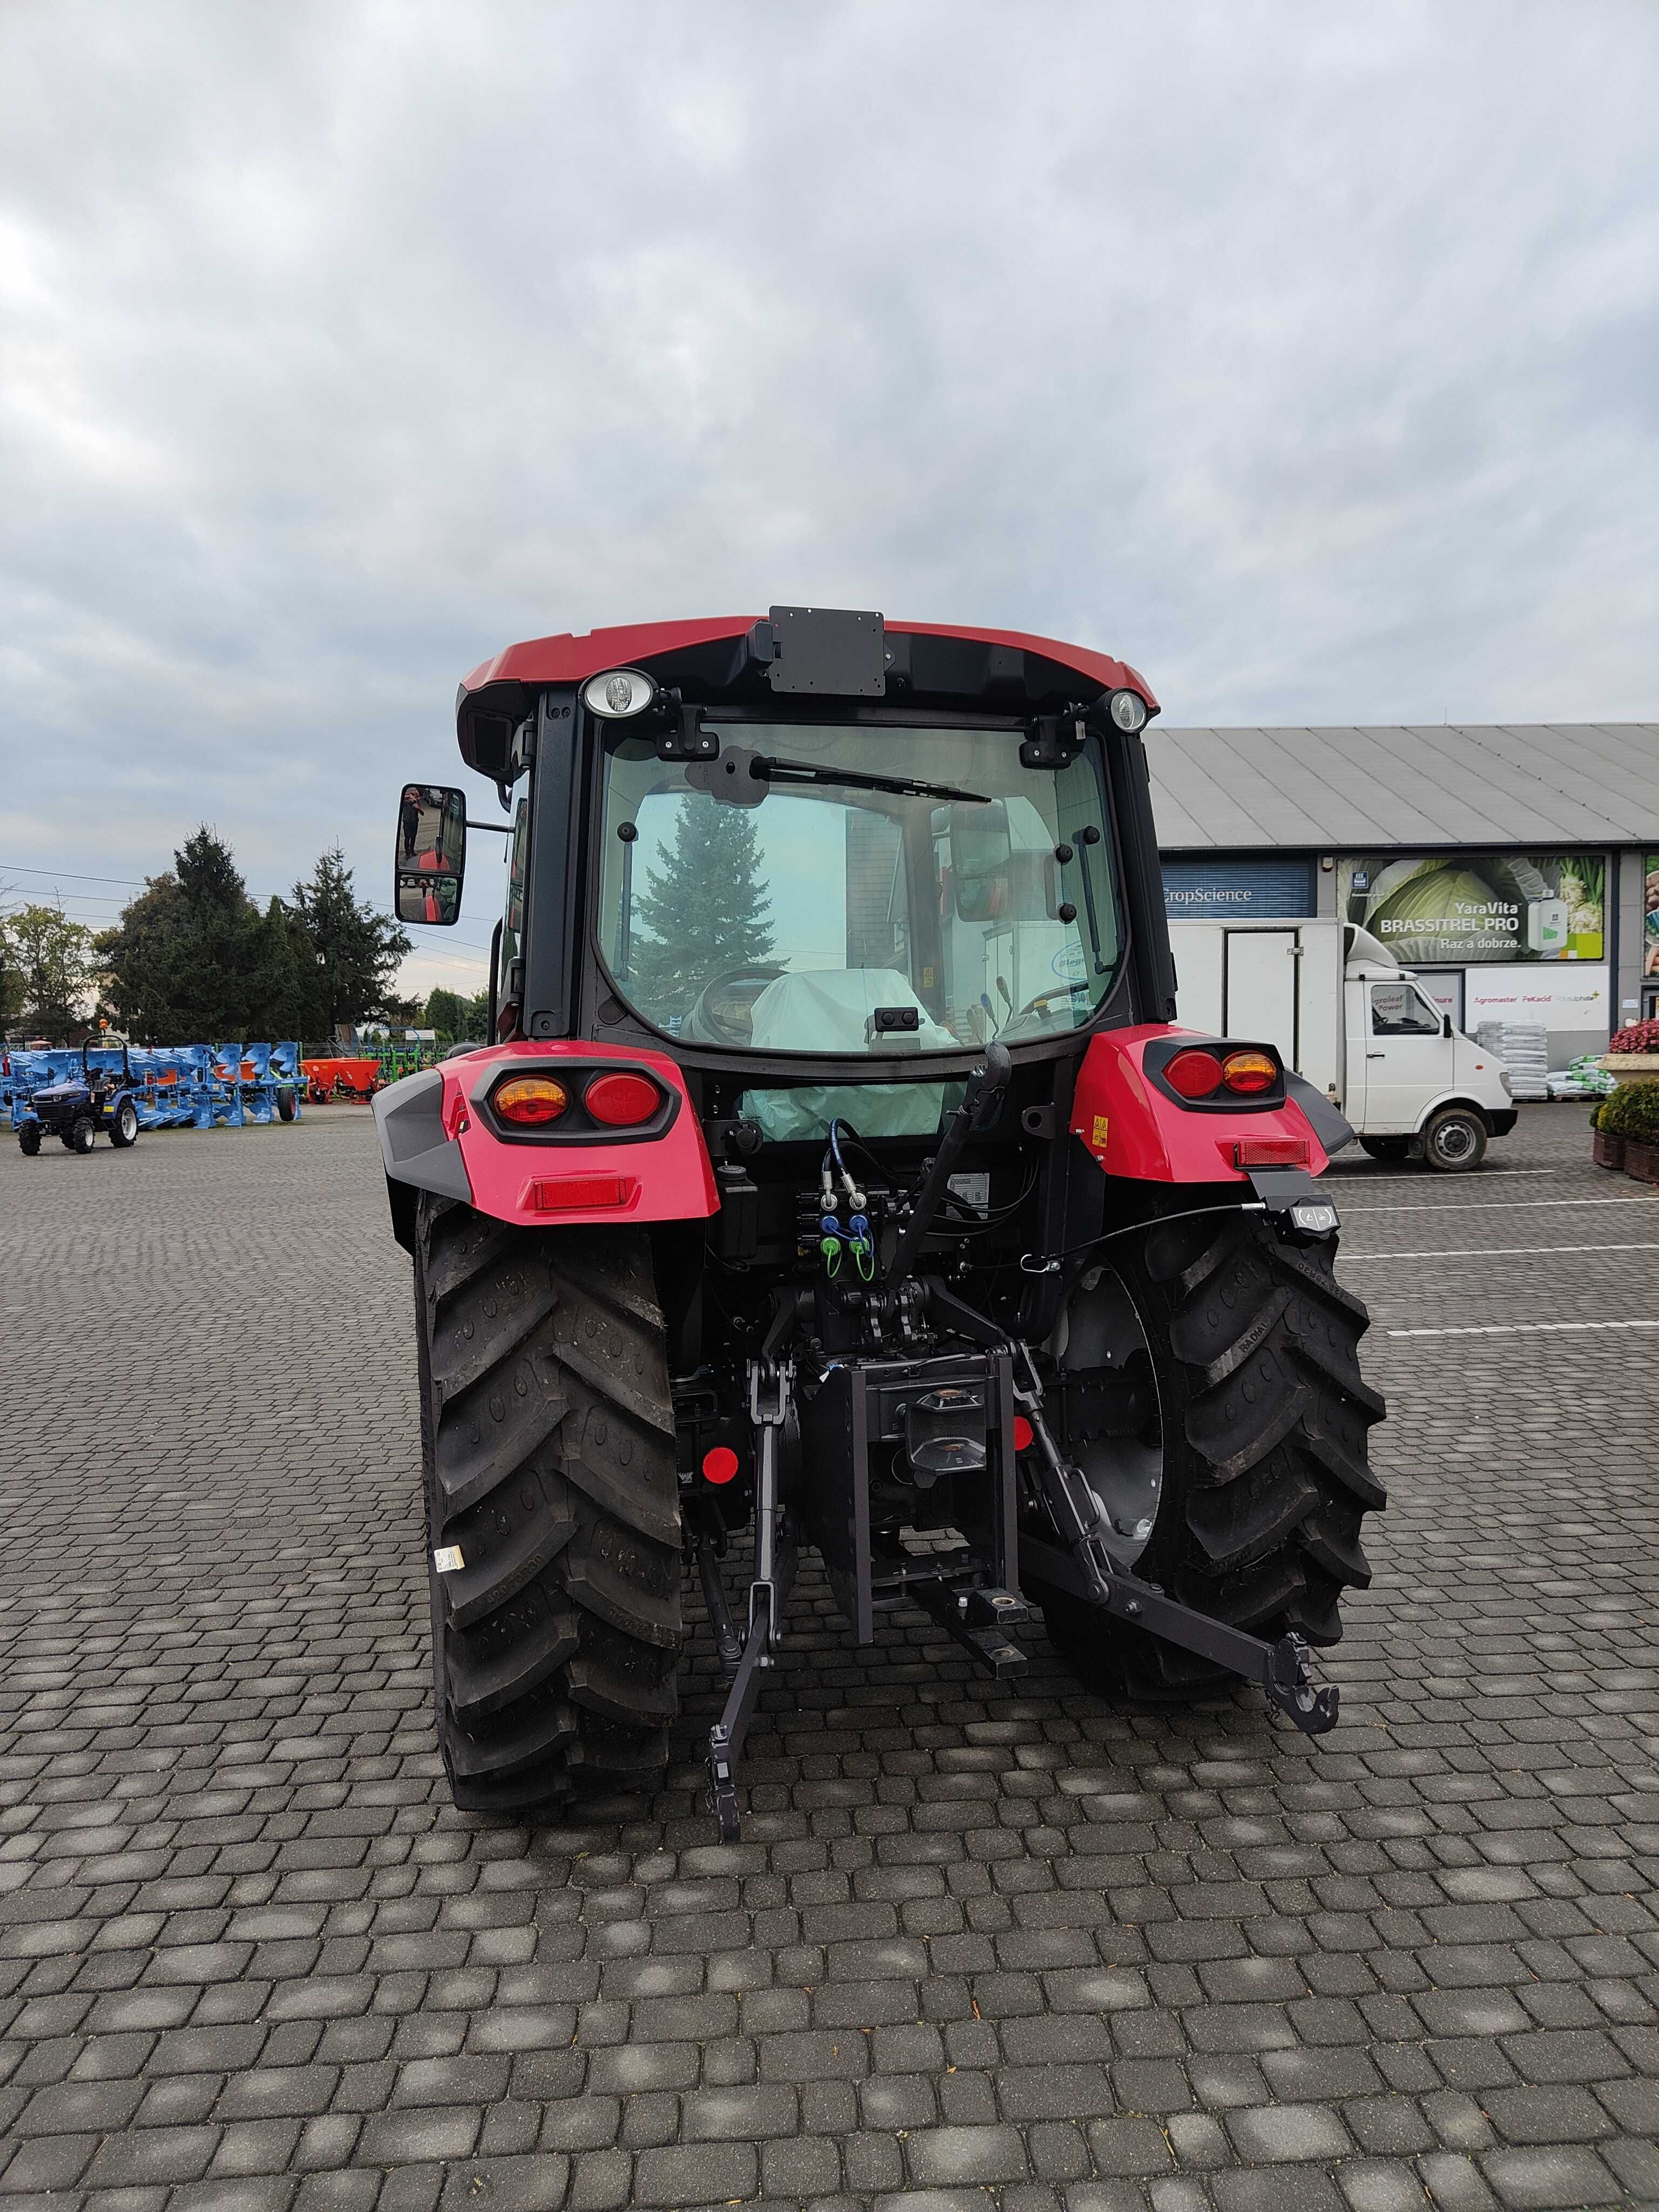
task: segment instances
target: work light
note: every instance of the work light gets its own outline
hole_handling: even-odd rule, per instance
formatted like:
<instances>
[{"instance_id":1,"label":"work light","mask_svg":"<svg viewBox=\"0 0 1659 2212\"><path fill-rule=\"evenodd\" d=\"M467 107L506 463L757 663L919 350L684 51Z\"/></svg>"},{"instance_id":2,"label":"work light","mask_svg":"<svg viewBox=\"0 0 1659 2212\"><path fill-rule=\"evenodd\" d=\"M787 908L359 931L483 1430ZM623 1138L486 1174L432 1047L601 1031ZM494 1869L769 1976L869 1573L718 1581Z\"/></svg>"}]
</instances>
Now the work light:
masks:
<instances>
[{"instance_id":1,"label":"work light","mask_svg":"<svg viewBox=\"0 0 1659 2212\"><path fill-rule=\"evenodd\" d=\"M638 671L624 670L599 675L591 678L583 690L583 701L590 711L604 719L625 719L641 713L653 703L658 690L653 679Z\"/></svg>"}]
</instances>

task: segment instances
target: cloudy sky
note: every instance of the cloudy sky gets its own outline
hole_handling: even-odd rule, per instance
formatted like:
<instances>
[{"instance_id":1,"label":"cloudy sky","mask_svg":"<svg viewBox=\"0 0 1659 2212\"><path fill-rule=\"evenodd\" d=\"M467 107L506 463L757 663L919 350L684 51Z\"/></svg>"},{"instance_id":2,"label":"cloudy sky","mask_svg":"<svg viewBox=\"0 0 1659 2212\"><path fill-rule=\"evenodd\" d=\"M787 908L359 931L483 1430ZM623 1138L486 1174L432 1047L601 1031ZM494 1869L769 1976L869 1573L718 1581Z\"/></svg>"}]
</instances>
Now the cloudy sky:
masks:
<instances>
[{"instance_id":1,"label":"cloudy sky","mask_svg":"<svg viewBox=\"0 0 1659 2212\"><path fill-rule=\"evenodd\" d=\"M450 769L456 680L509 640L595 623L814 601L1048 631L1117 651L1148 674L1172 723L1653 718L1659 711L1659 10L1648 0L1391 2L890 0L792 6L586 0L161 4L0 0L0 883L101 923L203 817L228 835L257 894L283 889L335 840L384 897L397 782ZM410 988L481 979L495 876L485 870L458 932L425 932Z\"/></svg>"}]
</instances>

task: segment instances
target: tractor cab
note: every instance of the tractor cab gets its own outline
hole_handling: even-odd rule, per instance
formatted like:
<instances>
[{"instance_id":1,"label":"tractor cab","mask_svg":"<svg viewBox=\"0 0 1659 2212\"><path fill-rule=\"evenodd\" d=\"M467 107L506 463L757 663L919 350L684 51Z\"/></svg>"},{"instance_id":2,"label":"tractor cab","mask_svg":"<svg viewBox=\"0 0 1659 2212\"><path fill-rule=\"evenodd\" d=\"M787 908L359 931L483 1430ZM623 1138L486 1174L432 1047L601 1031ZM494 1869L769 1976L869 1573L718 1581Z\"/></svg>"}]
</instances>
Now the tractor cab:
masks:
<instances>
[{"instance_id":1,"label":"tractor cab","mask_svg":"<svg viewBox=\"0 0 1659 2212\"><path fill-rule=\"evenodd\" d=\"M1359 1520L1382 1497L1364 1463L1365 1428L1381 1413L1352 1356L1364 1317L1331 1275L1337 1211L1315 1180L1348 1127L1261 1039L1215 1039L1173 1027L1175 991L1143 744L1158 704L1144 678L1111 656L1034 636L890 623L871 612L774 606L767 617L598 632L514 646L466 680L457 708L462 758L495 788L503 820L479 822L459 787L410 781L399 794L394 864L399 916L444 926L461 915L469 829L504 839L490 963L490 1044L391 1086L374 1102L395 1231L414 1258L418 1295L441 1741L459 1802L544 1804L595 1776L649 1780L667 1754L684 1571L696 1572L732 1689L708 1754L724 1833L737 1823L733 1767L760 1676L780 1647L796 1548L812 1544L859 1644L898 1605L918 1603L994 1674L1017 1674L1033 1612L1084 1680L1141 1695L1199 1690L1243 1673L1306 1728L1329 1726L1335 1697L1311 1687L1307 1645L1335 1637L1341 1589L1365 1577ZM752 1578L734 1615L717 1561L738 1531L753 1530Z\"/></svg>"}]
</instances>

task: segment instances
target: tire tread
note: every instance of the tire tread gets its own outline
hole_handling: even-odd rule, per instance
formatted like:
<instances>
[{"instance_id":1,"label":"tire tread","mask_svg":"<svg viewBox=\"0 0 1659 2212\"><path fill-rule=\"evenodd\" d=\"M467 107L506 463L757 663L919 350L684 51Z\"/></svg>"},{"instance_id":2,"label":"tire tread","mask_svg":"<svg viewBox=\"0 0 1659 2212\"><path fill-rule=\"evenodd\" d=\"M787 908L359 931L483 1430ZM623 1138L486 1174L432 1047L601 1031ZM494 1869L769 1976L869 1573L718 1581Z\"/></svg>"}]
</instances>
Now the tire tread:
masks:
<instances>
[{"instance_id":1,"label":"tire tread","mask_svg":"<svg viewBox=\"0 0 1659 2212\"><path fill-rule=\"evenodd\" d=\"M681 1565L678 1485L664 1328L645 1232L635 1230L513 1230L454 1203L422 1195L416 1212L416 1272L437 1732L453 1796L465 1810L520 1810L558 1804L580 1783L615 1788L648 1784L660 1775L678 1702L675 1663L681 1640ZM429 1554L453 1545L463 1554L459 1571L438 1575Z\"/></svg>"}]
</instances>

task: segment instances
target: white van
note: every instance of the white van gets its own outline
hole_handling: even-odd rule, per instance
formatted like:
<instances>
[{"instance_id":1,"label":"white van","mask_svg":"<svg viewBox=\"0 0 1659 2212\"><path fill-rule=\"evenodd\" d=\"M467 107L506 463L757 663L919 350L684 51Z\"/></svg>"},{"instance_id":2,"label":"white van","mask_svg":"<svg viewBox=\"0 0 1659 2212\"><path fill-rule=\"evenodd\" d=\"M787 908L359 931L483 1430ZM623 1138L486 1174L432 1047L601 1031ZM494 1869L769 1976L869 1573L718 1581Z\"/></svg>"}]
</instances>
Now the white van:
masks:
<instances>
[{"instance_id":1,"label":"white van","mask_svg":"<svg viewBox=\"0 0 1659 2212\"><path fill-rule=\"evenodd\" d=\"M1170 921L1170 932L1178 975L1177 1020L1214 1035L1273 1043L1284 1060L1341 1108L1366 1152L1381 1158L1415 1158L1442 1172L1463 1171L1478 1166L1491 1139L1510 1133L1517 1120L1506 1068L1434 1006L1413 977L1369 932L1333 918L1291 921Z\"/></svg>"}]
</instances>

